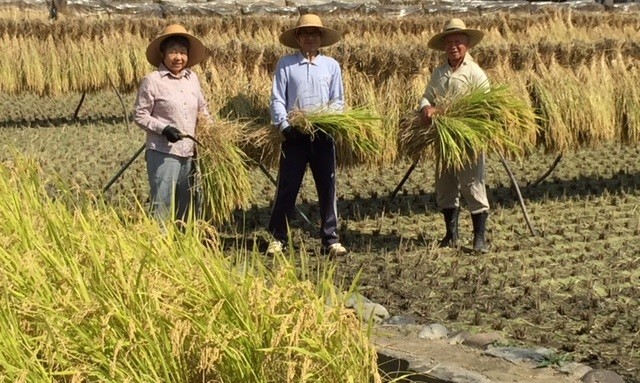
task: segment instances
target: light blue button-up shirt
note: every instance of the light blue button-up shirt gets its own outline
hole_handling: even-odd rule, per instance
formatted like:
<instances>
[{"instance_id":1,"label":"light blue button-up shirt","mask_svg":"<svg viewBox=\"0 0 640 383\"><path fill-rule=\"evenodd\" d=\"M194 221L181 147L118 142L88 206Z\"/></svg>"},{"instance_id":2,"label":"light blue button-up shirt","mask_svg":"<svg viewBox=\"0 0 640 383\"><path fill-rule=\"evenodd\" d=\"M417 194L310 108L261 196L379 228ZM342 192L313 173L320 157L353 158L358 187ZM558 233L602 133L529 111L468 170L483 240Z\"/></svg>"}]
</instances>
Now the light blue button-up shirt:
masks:
<instances>
[{"instance_id":1,"label":"light blue button-up shirt","mask_svg":"<svg viewBox=\"0 0 640 383\"><path fill-rule=\"evenodd\" d=\"M344 91L341 70L337 61L330 57L319 54L310 62L299 51L293 54L282 57L277 64L274 76L270 108L272 123L282 130L289 126L286 115L293 110L312 111L327 108L339 112L344 109Z\"/></svg>"}]
</instances>

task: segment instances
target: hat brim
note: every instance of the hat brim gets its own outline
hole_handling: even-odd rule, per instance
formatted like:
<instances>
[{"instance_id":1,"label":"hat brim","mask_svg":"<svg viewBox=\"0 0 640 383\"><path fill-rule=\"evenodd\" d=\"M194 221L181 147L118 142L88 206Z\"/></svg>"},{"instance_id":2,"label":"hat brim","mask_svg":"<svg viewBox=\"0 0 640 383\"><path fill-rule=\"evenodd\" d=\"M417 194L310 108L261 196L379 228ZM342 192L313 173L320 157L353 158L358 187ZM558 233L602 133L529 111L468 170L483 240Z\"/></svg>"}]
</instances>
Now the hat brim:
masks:
<instances>
[{"instance_id":1,"label":"hat brim","mask_svg":"<svg viewBox=\"0 0 640 383\"><path fill-rule=\"evenodd\" d=\"M146 55L147 61L157 68L163 61L162 55L160 51L160 44L167 38L174 36L181 36L187 38L189 42L189 48L188 59L186 67L190 68L202 62L206 54L206 50L202 42L194 36L188 33L168 33L157 37L147 46Z\"/></svg>"},{"instance_id":2,"label":"hat brim","mask_svg":"<svg viewBox=\"0 0 640 383\"><path fill-rule=\"evenodd\" d=\"M317 28L321 30L321 40L320 47L326 47L334 44L341 39L341 33L331 28L317 26L313 26L313 28ZM301 47L296 39L295 33L297 29L310 26L307 25L303 26L298 26L285 31L280 35L279 39L280 43L288 47L295 49L300 49Z\"/></svg>"},{"instance_id":3,"label":"hat brim","mask_svg":"<svg viewBox=\"0 0 640 383\"><path fill-rule=\"evenodd\" d=\"M445 51L444 40L445 37L452 34L459 33L465 34L469 36L469 48L470 48L476 45L483 39L484 35L483 31L472 29L455 29L440 33L434 36L429 40L428 45L429 48L442 51Z\"/></svg>"}]
</instances>

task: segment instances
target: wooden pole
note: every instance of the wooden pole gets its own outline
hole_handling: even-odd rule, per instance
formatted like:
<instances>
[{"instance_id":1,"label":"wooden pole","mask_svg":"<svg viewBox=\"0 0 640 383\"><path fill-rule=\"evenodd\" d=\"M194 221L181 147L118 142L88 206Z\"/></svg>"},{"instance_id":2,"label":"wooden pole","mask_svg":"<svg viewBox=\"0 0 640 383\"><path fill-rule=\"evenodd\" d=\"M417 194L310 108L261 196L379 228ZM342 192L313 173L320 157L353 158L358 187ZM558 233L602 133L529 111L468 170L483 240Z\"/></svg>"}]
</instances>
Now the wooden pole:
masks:
<instances>
[{"instance_id":1,"label":"wooden pole","mask_svg":"<svg viewBox=\"0 0 640 383\"><path fill-rule=\"evenodd\" d=\"M107 184L102 190L104 194L112 185L122 174L135 160L142 152L146 147L146 143L144 143L127 162L121 168L110 180Z\"/></svg>"},{"instance_id":2,"label":"wooden pole","mask_svg":"<svg viewBox=\"0 0 640 383\"><path fill-rule=\"evenodd\" d=\"M534 187L536 186L547 178L555 169L559 163L564 153L560 153L552 164L550 168L543 174L532 184L528 187Z\"/></svg>"},{"instance_id":3,"label":"wooden pole","mask_svg":"<svg viewBox=\"0 0 640 383\"><path fill-rule=\"evenodd\" d=\"M75 120L73 121L77 120L79 111L85 99L86 93L87 92L83 92L80 100L74 112L73 118Z\"/></svg>"},{"instance_id":4,"label":"wooden pole","mask_svg":"<svg viewBox=\"0 0 640 383\"><path fill-rule=\"evenodd\" d=\"M128 130L129 127L128 115L126 107L122 98L110 77L109 76L109 81L120 102L122 107L125 120L125 123Z\"/></svg>"},{"instance_id":5,"label":"wooden pole","mask_svg":"<svg viewBox=\"0 0 640 383\"><path fill-rule=\"evenodd\" d=\"M398 185L390 195L390 199L393 199L397 194L409 177L410 175L414 170L418 163L418 161L415 161L410 167L405 174Z\"/></svg>"},{"instance_id":6,"label":"wooden pole","mask_svg":"<svg viewBox=\"0 0 640 383\"><path fill-rule=\"evenodd\" d=\"M504 166L511 181L516 191L519 201L521 209L528 227L533 237L537 235L535 230L532 224L530 219L519 188L516 180L506 160L501 153L497 152L503 165Z\"/></svg>"}]
</instances>

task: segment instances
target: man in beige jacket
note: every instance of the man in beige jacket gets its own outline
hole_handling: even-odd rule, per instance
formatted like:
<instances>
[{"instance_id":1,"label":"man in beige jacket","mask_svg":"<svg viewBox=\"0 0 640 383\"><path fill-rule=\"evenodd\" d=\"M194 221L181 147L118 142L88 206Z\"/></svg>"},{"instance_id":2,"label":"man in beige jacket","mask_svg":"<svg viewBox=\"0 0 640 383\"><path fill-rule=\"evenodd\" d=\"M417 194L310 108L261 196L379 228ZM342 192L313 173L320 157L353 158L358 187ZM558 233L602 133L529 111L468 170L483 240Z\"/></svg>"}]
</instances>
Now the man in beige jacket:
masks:
<instances>
[{"instance_id":1,"label":"man in beige jacket","mask_svg":"<svg viewBox=\"0 0 640 383\"><path fill-rule=\"evenodd\" d=\"M455 96L479 87L488 87L489 83L486 74L473 59L467 50L482 41L483 35L481 31L467 28L462 20L454 18L448 21L442 32L432 37L427 44L430 48L446 52L446 61L434 70L428 83L420 104L420 112L423 123L427 126L431 125L437 101L442 98ZM486 224L489 207L485 185L484 154L481 154L475 162L467 164L462 170L442 169L436 176L435 187L437 203L444 216L446 227L446 234L440 242L440 247L458 247L458 219L460 207L459 201L460 193L464 197L472 218L474 235L473 251L484 253L488 251L485 239Z\"/></svg>"}]
</instances>

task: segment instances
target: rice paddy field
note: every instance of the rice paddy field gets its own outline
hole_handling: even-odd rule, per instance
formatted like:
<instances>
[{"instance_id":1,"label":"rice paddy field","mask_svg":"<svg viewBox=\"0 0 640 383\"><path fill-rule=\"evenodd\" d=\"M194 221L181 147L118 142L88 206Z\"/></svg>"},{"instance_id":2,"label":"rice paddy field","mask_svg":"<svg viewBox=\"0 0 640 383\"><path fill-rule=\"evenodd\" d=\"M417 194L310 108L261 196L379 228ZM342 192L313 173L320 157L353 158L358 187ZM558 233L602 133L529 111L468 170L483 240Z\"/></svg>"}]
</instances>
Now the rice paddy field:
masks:
<instances>
[{"instance_id":1,"label":"rice paddy field","mask_svg":"<svg viewBox=\"0 0 640 383\"><path fill-rule=\"evenodd\" d=\"M510 164L520 186L536 235L530 233L503 164L491 152L488 157L487 184L491 209L488 226L491 253L479 257L470 253L471 225L469 214L461 214L462 250L440 249L435 246L444 233L444 223L436 208L433 186L435 163L425 155L394 199L389 197L413 161L396 144L399 118L417 106L429 74L441 58L425 46L428 38L439 30L450 15L397 19L326 17L324 23L345 33L343 41L325 51L342 64L348 105L372 107L384 120L385 141L375 162L341 164L337 176L341 242L351 250L349 256L335 261L337 280L358 281L359 291L396 315L412 315L424 322L440 321L460 330L503 332L513 343L550 347L576 361L618 372L629 382L640 382L640 144L640 15L633 13L592 13L548 8L534 13L463 15L468 26L486 31L485 40L471 52L494 83L506 84L541 116L539 134L531 138L532 152ZM137 81L151 69L144 59L145 44L169 22L181 22L203 39L211 57L198 70L212 111L243 136L267 126L271 74L277 58L288 51L276 43L279 33L294 21L287 18L202 19L194 17L176 20L134 18L66 17L63 22L50 23L43 14L4 11L0 16L0 49L13 59L0 62L0 122L3 162L22 154L35 159L47 174L59 173L78 196L97 195L144 141L144 133L130 122ZM222 245L227 252L249 249L265 250L268 239L266 226L276 189L256 166L249 165L250 195L242 209L233 210L228 221L216 227ZM144 162L141 156L102 197L120 212L133 211L148 198ZM311 176L306 176L297 207L315 224L310 228L301 218L294 223L293 242L300 251L317 254L320 246L317 236L318 207ZM254 152L252 159L263 161L275 176L274 162ZM558 166L540 183L538 179L561 154ZM86 96L74 119L83 92Z\"/></svg>"}]
</instances>

